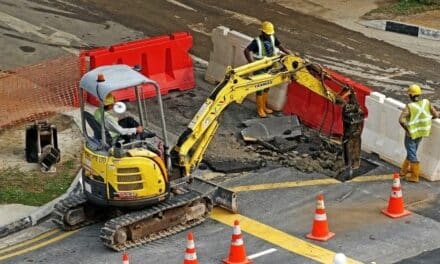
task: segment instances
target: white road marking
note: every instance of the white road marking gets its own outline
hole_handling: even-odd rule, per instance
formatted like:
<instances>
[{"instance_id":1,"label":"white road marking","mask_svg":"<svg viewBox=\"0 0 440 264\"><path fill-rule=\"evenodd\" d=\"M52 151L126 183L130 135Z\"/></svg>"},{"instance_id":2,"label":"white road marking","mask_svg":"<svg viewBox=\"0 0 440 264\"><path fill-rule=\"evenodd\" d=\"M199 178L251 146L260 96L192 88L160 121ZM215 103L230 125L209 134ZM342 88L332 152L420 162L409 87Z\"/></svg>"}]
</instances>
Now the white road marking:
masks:
<instances>
[{"instance_id":1,"label":"white road marking","mask_svg":"<svg viewBox=\"0 0 440 264\"><path fill-rule=\"evenodd\" d=\"M190 10L196 12L197 12L197 10L189 6L179 2L175 0L165 0L170 3L184 8L188 10Z\"/></svg>"},{"instance_id":2,"label":"white road marking","mask_svg":"<svg viewBox=\"0 0 440 264\"><path fill-rule=\"evenodd\" d=\"M252 259L251 260L262 256L265 255L270 254L278 250L274 248L270 248L270 249L257 253L253 254L249 256L248 255L248 259Z\"/></svg>"},{"instance_id":3,"label":"white road marking","mask_svg":"<svg viewBox=\"0 0 440 264\"><path fill-rule=\"evenodd\" d=\"M37 26L28 22L22 20L8 14L0 11L0 22L2 22L12 29L22 34L31 34L38 37L51 44L69 46L73 40L83 45L87 44L81 39L74 35L57 29L47 25L43 25L43 27ZM65 47L61 48L71 53L77 53L76 49ZM54 32L47 35L40 32L45 28L49 29Z\"/></svg>"}]
</instances>

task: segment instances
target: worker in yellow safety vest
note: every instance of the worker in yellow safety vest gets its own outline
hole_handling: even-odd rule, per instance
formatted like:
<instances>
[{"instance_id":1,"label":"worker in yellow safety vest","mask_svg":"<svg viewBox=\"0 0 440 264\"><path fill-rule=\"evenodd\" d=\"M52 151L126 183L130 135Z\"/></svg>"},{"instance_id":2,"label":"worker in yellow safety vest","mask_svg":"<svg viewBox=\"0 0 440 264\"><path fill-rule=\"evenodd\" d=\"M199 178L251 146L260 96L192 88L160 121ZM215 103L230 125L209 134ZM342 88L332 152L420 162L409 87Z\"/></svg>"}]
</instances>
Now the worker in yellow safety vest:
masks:
<instances>
[{"instance_id":1,"label":"worker in yellow safety vest","mask_svg":"<svg viewBox=\"0 0 440 264\"><path fill-rule=\"evenodd\" d=\"M273 24L267 21L264 21L261 26L261 34L252 41L244 50L244 54L248 62L252 62L255 60L263 59L265 57L269 57L274 56L278 54L278 50L280 50L286 54L293 54L290 50L286 49L275 36L275 32ZM274 111L267 106L268 93L269 89L265 89L264 91L258 91L256 94L257 112L260 117L266 117L266 114L270 114ZM264 72L264 71L255 72L254 74L258 74Z\"/></svg>"},{"instance_id":2,"label":"worker in yellow safety vest","mask_svg":"<svg viewBox=\"0 0 440 264\"><path fill-rule=\"evenodd\" d=\"M403 163L400 173L401 177L405 177L406 180L410 182L419 182L420 166L417 157L417 150L422 138L430 135L432 119L440 117L440 115L432 105L428 99L420 99L422 91L419 85L414 84L408 87L408 92L411 102L405 107L400 116L399 121L400 125L405 129L406 133L404 143L407 152L407 156ZM411 176L406 177L407 172L411 172Z\"/></svg>"},{"instance_id":3,"label":"worker in yellow safety vest","mask_svg":"<svg viewBox=\"0 0 440 264\"><path fill-rule=\"evenodd\" d=\"M115 103L115 99L112 94L108 94L103 101L104 109L104 117L105 127L109 132L111 136L113 144L114 143L121 139L128 142L129 136L144 133L144 128L133 118L129 116L119 119L110 113ZM94 114L95 119L101 124L102 122L102 111L99 107Z\"/></svg>"}]
</instances>

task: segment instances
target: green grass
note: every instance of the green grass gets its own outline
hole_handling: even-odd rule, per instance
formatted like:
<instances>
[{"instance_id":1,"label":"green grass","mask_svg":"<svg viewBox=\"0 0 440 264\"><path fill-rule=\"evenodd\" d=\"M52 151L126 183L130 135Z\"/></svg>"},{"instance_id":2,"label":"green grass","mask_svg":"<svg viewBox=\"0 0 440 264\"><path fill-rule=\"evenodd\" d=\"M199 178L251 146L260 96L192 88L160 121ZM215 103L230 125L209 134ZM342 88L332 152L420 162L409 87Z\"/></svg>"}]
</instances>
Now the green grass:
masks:
<instances>
[{"instance_id":1,"label":"green grass","mask_svg":"<svg viewBox=\"0 0 440 264\"><path fill-rule=\"evenodd\" d=\"M16 203L35 206L44 204L64 193L68 189L78 170L78 167L73 160L69 160L61 164L57 164L57 172L53 173L29 172L22 171L16 167L0 170L0 204L11 203Z\"/></svg>"},{"instance_id":2,"label":"green grass","mask_svg":"<svg viewBox=\"0 0 440 264\"><path fill-rule=\"evenodd\" d=\"M432 10L440 9L440 0L401 0L386 5L378 8L367 13L365 16L370 17L378 16L379 15L383 15L391 17L397 16L408 15L419 13Z\"/></svg>"}]
</instances>

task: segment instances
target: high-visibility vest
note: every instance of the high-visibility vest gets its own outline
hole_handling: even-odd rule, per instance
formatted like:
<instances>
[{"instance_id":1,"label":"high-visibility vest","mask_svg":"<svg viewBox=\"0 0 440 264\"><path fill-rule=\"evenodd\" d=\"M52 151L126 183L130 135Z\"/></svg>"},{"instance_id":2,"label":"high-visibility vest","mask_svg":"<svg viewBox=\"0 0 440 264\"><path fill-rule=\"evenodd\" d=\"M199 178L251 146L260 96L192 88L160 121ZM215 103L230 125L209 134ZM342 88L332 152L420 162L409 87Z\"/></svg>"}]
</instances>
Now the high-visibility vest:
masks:
<instances>
[{"instance_id":1,"label":"high-visibility vest","mask_svg":"<svg viewBox=\"0 0 440 264\"><path fill-rule=\"evenodd\" d=\"M102 112L100 108L99 108L95 110L94 115L95 118L100 125L102 125ZM109 118L113 119L114 122L118 123L117 119L108 113L104 111L104 116L105 118ZM108 130L112 138L113 139L117 138L119 135L118 133L110 130Z\"/></svg>"},{"instance_id":2,"label":"high-visibility vest","mask_svg":"<svg viewBox=\"0 0 440 264\"><path fill-rule=\"evenodd\" d=\"M262 58L267 56L267 52L262 40L261 39L260 37L256 37L255 40L257 44L258 48L258 52L255 54L253 54L255 59L262 59ZM273 48L273 54L270 56L275 56L278 52L278 50L276 46L275 45L275 39L274 35L270 35L270 38L271 44Z\"/></svg>"},{"instance_id":3,"label":"high-visibility vest","mask_svg":"<svg viewBox=\"0 0 440 264\"><path fill-rule=\"evenodd\" d=\"M413 140L421 137L425 137L430 135L431 125L432 121L432 116L430 110L430 103L427 99L423 99L416 102L409 103L408 106L410 114L409 120L407 121L407 125L410 136Z\"/></svg>"}]
</instances>

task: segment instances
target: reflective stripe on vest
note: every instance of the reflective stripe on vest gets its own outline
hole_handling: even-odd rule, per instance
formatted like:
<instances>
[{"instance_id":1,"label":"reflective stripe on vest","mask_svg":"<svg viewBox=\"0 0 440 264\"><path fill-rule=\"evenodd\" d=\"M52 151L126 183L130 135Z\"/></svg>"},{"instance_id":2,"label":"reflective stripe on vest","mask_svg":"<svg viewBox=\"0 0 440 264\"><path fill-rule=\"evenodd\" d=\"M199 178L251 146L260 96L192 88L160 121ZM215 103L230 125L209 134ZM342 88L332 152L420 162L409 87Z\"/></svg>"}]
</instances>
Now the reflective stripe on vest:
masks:
<instances>
[{"instance_id":1,"label":"reflective stripe on vest","mask_svg":"<svg viewBox=\"0 0 440 264\"><path fill-rule=\"evenodd\" d=\"M100 108L99 108L95 110L94 116L95 118L100 125L102 125L102 117L101 112L102 112ZM113 117L113 116L106 112L104 112L104 114L105 118L109 118L113 119L116 123L118 123L117 119ZM108 130L113 140L114 139L116 138L120 135L116 132Z\"/></svg>"},{"instance_id":2,"label":"reflective stripe on vest","mask_svg":"<svg viewBox=\"0 0 440 264\"><path fill-rule=\"evenodd\" d=\"M263 41L259 38L261 37L256 37L255 40L257 44L258 48L258 53L256 54L254 54L254 58L257 59L261 59L266 56L267 56L267 52L264 46ZM273 52L272 56L276 55L277 51L276 53L275 39L274 35L270 35L270 38L271 44L273 48Z\"/></svg>"},{"instance_id":3,"label":"reflective stripe on vest","mask_svg":"<svg viewBox=\"0 0 440 264\"><path fill-rule=\"evenodd\" d=\"M407 123L408 128L410 135L411 139L417 139L417 138L429 136L431 128L432 116L430 112L430 102L426 99L417 102L409 103L408 106L410 113L410 117Z\"/></svg>"}]
</instances>

